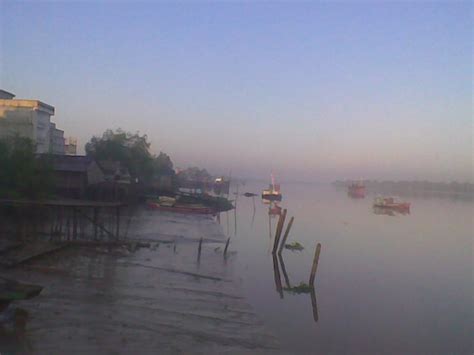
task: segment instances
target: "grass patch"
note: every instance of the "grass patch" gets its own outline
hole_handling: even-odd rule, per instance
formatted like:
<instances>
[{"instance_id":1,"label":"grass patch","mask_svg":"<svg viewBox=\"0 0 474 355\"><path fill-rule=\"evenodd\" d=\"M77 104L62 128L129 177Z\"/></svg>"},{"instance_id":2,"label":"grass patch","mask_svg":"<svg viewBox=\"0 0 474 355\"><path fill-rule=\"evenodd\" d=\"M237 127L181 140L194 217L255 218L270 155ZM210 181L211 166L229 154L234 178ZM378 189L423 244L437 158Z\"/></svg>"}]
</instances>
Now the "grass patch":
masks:
<instances>
[{"instance_id":1,"label":"grass patch","mask_svg":"<svg viewBox=\"0 0 474 355\"><path fill-rule=\"evenodd\" d=\"M286 249L300 251L304 249L304 247L298 242L293 242L289 244L285 244L285 247Z\"/></svg>"},{"instance_id":2,"label":"grass patch","mask_svg":"<svg viewBox=\"0 0 474 355\"><path fill-rule=\"evenodd\" d=\"M295 294L303 294L310 293L313 289L313 287L308 284L302 282L297 286L286 288L283 289L286 291Z\"/></svg>"}]
</instances>

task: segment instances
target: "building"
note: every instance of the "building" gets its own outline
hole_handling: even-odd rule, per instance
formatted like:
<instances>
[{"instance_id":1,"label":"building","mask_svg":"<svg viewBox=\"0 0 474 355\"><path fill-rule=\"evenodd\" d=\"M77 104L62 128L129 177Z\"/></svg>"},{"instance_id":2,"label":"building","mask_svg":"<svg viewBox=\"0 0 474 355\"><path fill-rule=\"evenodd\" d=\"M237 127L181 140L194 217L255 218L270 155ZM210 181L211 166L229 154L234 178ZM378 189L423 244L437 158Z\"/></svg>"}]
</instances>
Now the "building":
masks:
<instances>
[{"instance_id":1,"label":"building","mask_svg":"<svg viewBox=\"0 0 474 355\"><path fill-rule=\"evenodd\" d=\"M15 99L15 95L6 91L0 89L0 138L16 135L29 138L36 144L36 152L40 154L46 153L65 154L64 132L56 128L55 124L50 121L55 112L55 108L38 100Z\"/></svg>"},{"instance_id":2,"label":"building","mask_svg":"<svg viewBox=\"0 0 474 355\"><path fill-rule=\"evenodd\" d=\"M70 155L76 155L77 153L77 139L73 137L69 137L66 139L65 146L65 154Z\"/></svg>"},{"instance_id":3,"label":"building","mask_svg":"<svg viewBox=\"0 0 474 355\"><path fill-rule=\"evenodd\" d=\"M50 153L55 154L64 155L65 153L65 144L64 131L56 128L56 124L54 123L50 123L50 147L49 149Z\"/></svg>"},{"instance_id":4,"label":"building","mask_svg":"<svg viewBox=\"0 0 474 355\"><path fill-rule=\"evenodd\" d=\"M96 194L99 186L104 182L104 175L101 169L93 158L85 156L54 155L46 158L51 160L54 173L55 189L57 194L63 197L74 198L89 198Z\"/></svg>"}]
</instances>

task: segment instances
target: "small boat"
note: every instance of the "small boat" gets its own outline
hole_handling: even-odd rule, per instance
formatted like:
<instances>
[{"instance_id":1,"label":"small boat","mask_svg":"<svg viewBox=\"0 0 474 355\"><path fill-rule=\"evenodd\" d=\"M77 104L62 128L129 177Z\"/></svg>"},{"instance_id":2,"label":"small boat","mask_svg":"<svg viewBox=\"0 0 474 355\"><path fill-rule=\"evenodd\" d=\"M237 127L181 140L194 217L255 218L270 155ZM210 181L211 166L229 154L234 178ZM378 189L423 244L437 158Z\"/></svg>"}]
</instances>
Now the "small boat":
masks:
<instances>
[{"instance_id":1,"label":"small boat","mask_svg":"<svg viewBox=\"0 0 474 355\"><path fill-rule=\"evenodd\" d=\"M273 174L271 174L271 181L272 181L268 189L263 190L262 195L262 199L264 199L274 201L281 201L282 199L282 195L280 191L280 186L279 184L275 184L275 182Z\"/></svg>"},{"instance_id":2,"label":"small boat","mask_svg":"<svg viewBox=\"0 0 474 355\"><path fill-rule=\"evenodd\" d=\"M366 187L360 182L356 183L353 183L348 186L348 195L353 198L364 198L366 193Z\"/></svg>"},{"instance_id":3,"label":"small boat","mask_svg":"<svg viewBox=\"0 0 474 355\"><path fill-rule=\"evenodd\" d=\"M385 197L379 196L375 198L373 205L374 208L385 209L389 209L404 213L409 213L410 211L410 203L406 202L402 202L397 199L398 198L392 197Z\"/></svg>"},{"instance_id":4,"label":"small boat","mask_svg":"<svg viewBox=\"0 0 474 355\"><path fill-rule=\"evenodd\" d=\"M148 201L147 204L148 208L153 210L157 210L171 212L189 214L210 214L214 215L217 213L215 209L201 205L197 204L185 204L181 205L177 204L171 205L163 205L158 202Z\"/></svg>"}]
</instances>

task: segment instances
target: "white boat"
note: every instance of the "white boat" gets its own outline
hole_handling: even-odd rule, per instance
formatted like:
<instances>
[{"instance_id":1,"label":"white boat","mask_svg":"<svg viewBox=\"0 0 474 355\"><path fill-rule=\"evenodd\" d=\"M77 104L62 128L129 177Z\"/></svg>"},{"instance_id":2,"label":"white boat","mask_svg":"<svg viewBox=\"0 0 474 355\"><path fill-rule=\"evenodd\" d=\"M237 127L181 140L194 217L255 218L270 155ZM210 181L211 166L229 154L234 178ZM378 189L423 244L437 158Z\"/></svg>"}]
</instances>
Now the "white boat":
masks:
<instances>
[{"instance_id":1,"label":"white boat","mask_svg":"<svg viewBox=\"0 0 474 355\"><path fill-rule=\"evenodd\" d=\"M282 195L280 191L280 186L279 184L275 184L275 182L273 174L271 174L271 183L269 186L269 188L262 191L262 199L270 200L274 200L281 201L282 197Z\"/></svg>"}]
</instances>

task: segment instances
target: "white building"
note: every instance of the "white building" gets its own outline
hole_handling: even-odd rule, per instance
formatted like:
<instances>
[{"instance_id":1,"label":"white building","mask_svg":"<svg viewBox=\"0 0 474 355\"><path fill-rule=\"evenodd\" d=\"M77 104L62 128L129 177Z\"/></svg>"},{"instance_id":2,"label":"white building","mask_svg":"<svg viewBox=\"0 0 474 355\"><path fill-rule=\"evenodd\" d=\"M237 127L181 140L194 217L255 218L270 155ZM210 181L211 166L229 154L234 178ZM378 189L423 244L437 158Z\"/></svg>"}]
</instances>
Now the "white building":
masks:
<instances>
[{"instance_id":1,"label":"white building","mask_svg":"<svg viewBox=\"0 0 474 355\"><path fill-rule=\"evenodd\" d=\"M77 155L77 139L73 137L69 137L66 139L65 148L65 154L68 155Z\"/></svg>"},{"instance_id":2,"label":"white building","mask_svg":"<svg viewBox=\"0 0 474 355\"><path fill-rule=\"evenodd\" d=\"M9 136L18 135L32 139L36 145L36 153L42 153L65 154L64 131L57 129L55 124L50 121L55 112L54 107L37 100L14 99L15 95L0 89L0 138Z\"/></svg>"}]
</instances>

